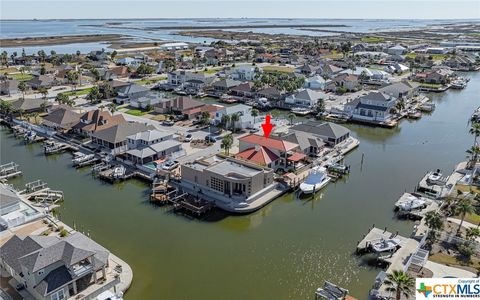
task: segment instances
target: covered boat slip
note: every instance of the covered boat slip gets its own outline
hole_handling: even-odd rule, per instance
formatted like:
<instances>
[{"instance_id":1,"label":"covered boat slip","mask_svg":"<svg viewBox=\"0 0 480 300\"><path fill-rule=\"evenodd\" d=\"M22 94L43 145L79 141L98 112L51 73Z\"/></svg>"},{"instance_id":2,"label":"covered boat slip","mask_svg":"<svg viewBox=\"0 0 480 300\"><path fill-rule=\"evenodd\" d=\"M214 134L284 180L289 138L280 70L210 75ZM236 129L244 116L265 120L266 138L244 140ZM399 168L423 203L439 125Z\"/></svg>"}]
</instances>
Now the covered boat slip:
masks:
<instances>
[{"instance_id":1,"label":"covered boat slip","mask_svg":"<svg viewBox=\"0 0 480 300\"><path fill-rule=\"evenodd\" d=\"M322 167L316 167L312 169L307 177L304 182L300 184L300 190L305 194L309 194L314 193L318 191L324 187L330 180L330 179L327 175L326 170Z\"/></svg>"}]
</instances>

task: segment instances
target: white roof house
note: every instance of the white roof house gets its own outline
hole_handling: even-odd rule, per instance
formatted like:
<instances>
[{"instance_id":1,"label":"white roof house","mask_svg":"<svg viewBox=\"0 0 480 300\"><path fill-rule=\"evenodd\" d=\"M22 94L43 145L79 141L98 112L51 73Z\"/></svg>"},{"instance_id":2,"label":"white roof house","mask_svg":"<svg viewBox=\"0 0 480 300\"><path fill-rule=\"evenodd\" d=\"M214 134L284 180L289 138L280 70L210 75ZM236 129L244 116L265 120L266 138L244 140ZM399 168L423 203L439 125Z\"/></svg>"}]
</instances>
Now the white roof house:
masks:
<instances>
[{"instance_id":1,"label":"white roof house","mask_svg":"<svg viewBox=\"0 0 480 300\"><path fill-rule=\"evenodd\" d=\"M295 104L295 105L311 107L315 106L318 101L318 100L327 98L326 94L322 92L318 92L310 89L304 89L287 97L286 96L285 102L291 104Z\"/></svg>"}]
</instances>

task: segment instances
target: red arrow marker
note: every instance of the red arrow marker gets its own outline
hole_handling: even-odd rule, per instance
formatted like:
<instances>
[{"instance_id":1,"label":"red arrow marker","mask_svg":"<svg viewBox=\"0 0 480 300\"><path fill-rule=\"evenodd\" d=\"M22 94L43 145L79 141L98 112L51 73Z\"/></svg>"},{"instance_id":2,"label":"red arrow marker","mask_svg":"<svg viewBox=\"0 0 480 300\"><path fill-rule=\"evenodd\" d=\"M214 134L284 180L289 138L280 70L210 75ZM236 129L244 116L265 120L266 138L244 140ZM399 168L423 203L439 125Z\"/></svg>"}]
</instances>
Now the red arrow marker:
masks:
<instances>
[{"instance_id":1,"label":"red arrow marker","mask_svg":"<svg viewBox=\"0 0 480 300\"><path fill-rule=\"evenodd\" d=\"M270 115L266 115L265 122L264 124L261 124L264 134L265 138L268 138L270 134L273 127L273 124L270 123L271 116Z\"/></svg>"}]
</instances>

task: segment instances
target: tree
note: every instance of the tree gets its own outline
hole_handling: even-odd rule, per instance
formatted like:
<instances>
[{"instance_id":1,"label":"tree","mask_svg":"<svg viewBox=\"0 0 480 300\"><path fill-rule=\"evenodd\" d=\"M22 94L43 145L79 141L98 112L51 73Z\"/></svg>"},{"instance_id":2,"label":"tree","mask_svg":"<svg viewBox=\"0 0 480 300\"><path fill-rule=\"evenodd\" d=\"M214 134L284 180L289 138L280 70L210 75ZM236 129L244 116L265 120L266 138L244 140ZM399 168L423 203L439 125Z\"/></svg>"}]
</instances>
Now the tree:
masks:
<instances>
[{"instance_id":1,"label":"tree","mask_svg":"<svg viewBox=\"0 0 480 300\"><path fill-rule=\"evenodd\" d=\"M48 93L48 89L44 87L40 87L38 90L39 93L42 94L42 98L45 100L47 97Z\"/></svg>"},{"instance_id":2,"label":"tree","mask_svg":"<svg viewBox=\"0 0 480 300\"><path fill-rule=\"evenodd\" d=\"M227 155L229 155L229 151L231 148L233 144L233 138L232 134L227 134L229 135L224 136L222 140L221 147L222 148L224 149Z\"/></svg>"},{"instance_id":3,"label":"tree","mask_svg":"<svg viewBox=\"0 0 480 300\"><path fill-rule=\"evenodd\" d=\"M111 102L113 103L109 103L107 106L107 107L109 111L112 115L117 111L117 107L115 103Z\"/></svg>"},{"instance_id":4,"label":"tree","mask_svg":"<svg viewBox=\"0 0 480 300\"><path fill-rule=\"evenodd\" d=\"M237 123L240 119L240 115L239 113L235 113L230 117L232 129L232 132L235 132L236 126L236 121Z\"/></svg>"},{"instance_id":5,"label":"tree","mask_svg":"<svg viewBox=\"0 0 480 300\"><path fill-rule=\"evenodd\" d=\"M0 100L0 112L5 115L8 115L13 111L12 104L10 101Z\"/></svg>"},{"instance_id":6,"label":"tree","mask_svg":"<svg viewBox=\"0 0 480 300\"><path fill-rule=\"evenodd\" d=\"M81 51L79 50L76 51L76 56L79 57L80 57L81 53Z\"/></svg>"},{"instance_id":7,"label":"tree","mask_svg":"<svg viewBox=\"0 0 480 300\"><path fill-rule=\"evenodd\" d=\"M88 94L87 93L86 99L90 101L92 104L98 102L102 97L98 86L93 86L95 87L92 87Z\"/></svg>"},{"instance_id":8,"label":"tree","mask_svg":"<svg viewBox=\"0 0 480 300\"><path fill-rule=\"evenodd\" d=\"M259 115L259 110L254 108L251 110L251 115L254 119L254 125L256 122L256 117L260 116Z\"/></svg>"},{"instance_id":9,"label":"tree","mask_svg":"<svg viewBox=\"0 0 480 300\"><path fill-rule=\"evenodd\" d=\"M24 81L21 81L18 85L18 91L19 89L22 93L22 98L25 99L25 92L27 91L28 87Z\"/></svg>"},{"instance_id":10,"label":"tree","mask_svg":"<svg viewBox=\"0 0 480 300\"><path fill-rule=\"evenodd\" d=\"M221 125L226 131L229 123L230 123L231 119L229 115L228 114L224 114L221 118Z\"/></svg>"},{"instance_id":11,"label":"tree","mask_svg":"<svg viewBox=\"0 0 480 300\"><path fill-rule=\"evenodd\" d=\"M202 112L200 116L200 120L201 124L206 125L208 125L210 122L210 113L207 111L203 111L205 112Z\"/></svg>"},{"instance_id":12,"label":"tree","mask_svg":"<svg viewBox=\"0 0 480 300\"><path fill-rule=\"evenodd\" d=\"M296 114L290 113L289 112L288 116L287 116L290 121L290 125L293 125L293 121L296 116L294 115Z\"/></svg>"},{"instance_id":13,"label":"tree","mask_svg":"<svg viewBox=\"0 0 480 300\"><path fill-rule=\"evenodd\" d=\"M405 108L405 102L402 100L398 100L395 105L395 107L399 113L400 112L403 111Z\"/></svg>"},{"instance_id":14,"label":"tree","mask_svg":"<svg viewBox=\"0 0 480 300\"><path fill-rule=\"evenodd\" d=\"M80 77L78 72L76 71L68 71L66 75L67 77L68 82L70 83L74 86L74 90L76 90L76 87L78 83L79 77Z\"/></svg>"},{"instance_id":15,"label":"tree","mask_svg":"<svg viewBox=\"0 0 480 300\"><path fill-rule=\"evenodd\" d=\"M432 211L426 213L425 218L425 222L428 227L430 230L429 234L429 238L432 243L436 240L437 236L437 231L442 229L443 227L443 220L441 216L438 212Z\"/></svg>"},{"instance_id":16,"label":"tree","mask_svg":"<svg viewBox=\"0 0 480 300\"><path fill-rule=\"evenodd\" d=\"M99 89L100 90L102 97L103 95L103 99L107 99L111 98L114 94L114 93L113 89L111 85L107 83L105 83L101 85L100 84Z\"/></svg>"},{"instance_id":17,"label":"tree","mask_svg":"<svg viewBox=\"0 0 480 300\"><path fill-rule=\"evenodd\" d=\"M47 109L48 104L47 101L43 101L40 105L41 110L45 112Z\"/></svg>"},{"instance_id":18,"label":"tree","mask_svg":"<svg viewBox=\"0 0 480 300\"><path fill-rule=\"evenodd\" d=\"M470 156L470 165L474 165L478 160L478 156L480 155L480 147L478 146L473 146L467 150L466 151Z\"/></svg>"},{"instance_id":19,"label":"tree","mask_svg":"<svg viewBox=\"0 0 480 300\"><path fill-rule=\"evenodd\" d=\"M456 214L460 215L461 219L459 226L457 230L457 235L459 234L465 218L467 214L473 213L474 212L474 208L469 199L462 199L462 200L458 202L455 206L454 210Z\"/></svg>"},{"instance_id":20,"label":"tree","mask_svg":"<svg viewBox=\"0 0 480 300\"><path fill-rule=\"evenodd\" d=\"M480 237L480 230L479 228L475 228L471 227L472 228L468 228L466 232L466 239L469 241L473 241L478 237Z\"/></svg>"},{"instance_id":21,"label":"tree","mask_svg":"<svg viewBox=\"0 0 480 300\"><path fill-rule=\"evenodd\" d=\"M388 273L384 283L387 286L386 291L395 293L395 299L399 300L402 298L402 294L406 298L408 298L414 294L415 284L415 279L406 273L400 270L394 270L393 273Z\"/></svg>"},{"instance_id":22,"label":"tree","mask_svg":"<svg viewBox=\"0 0 480 300\"><path fill-rule=\"evenodd\" d=\"M67 95L63 93L58 93L55 99L55 101L59 103L60 104L66 104L69 100L69 99L68 95Z\"/></svg>"},{"instance_id":23,"label":"tree","mask_svg":"<svg viewBox=\"0 0 480 300\"><path fill-rule=\"evenodd\" d=\"M95 81L99 81L100 79L100 75L99 71L95 68L93 68L92 67L91 72L93 76Z\"/></svg>"},{"instance_id":24,"label":"tree","mask_svg":"<svg viewBox=\"0 0 480 300\"><path fill-rule=\"evenodd\" d=\"M46 70L45 65L42 64L40 70L40 75L45 75L46 74Z\"/></svg>"},{"instance_id":25,"label":"tree","mask_svg":"<svg viewBox=\"0 0 480 300\"><path fill-rule=\"evenodd\" d=\"M314 109L316 114L316 116L319 120L322 117L325 112L325 103L323 99L319 99L315 105Z\"/></svg>"},{"instance_id":26,"label":"tree","mask_svg":"<svg viewBox=\"0 0 480 300\"><path fill-rule=\"evenodd\" d=\"M151 74L156 70L153 67L142 63L137 69L136 72L138 75L143 76L150 74Z\"/></svg>"},{"instance_id":27,"label":"tree","mask_svg":"<svg viewBox=\"0 0 480 300\"><path fill-rule=\"evenodd\" d=\"M114 50L111 54L110 56L112 61L114 60L117 55L118 54L116 50Z\"/></svg>"}]
</instances>

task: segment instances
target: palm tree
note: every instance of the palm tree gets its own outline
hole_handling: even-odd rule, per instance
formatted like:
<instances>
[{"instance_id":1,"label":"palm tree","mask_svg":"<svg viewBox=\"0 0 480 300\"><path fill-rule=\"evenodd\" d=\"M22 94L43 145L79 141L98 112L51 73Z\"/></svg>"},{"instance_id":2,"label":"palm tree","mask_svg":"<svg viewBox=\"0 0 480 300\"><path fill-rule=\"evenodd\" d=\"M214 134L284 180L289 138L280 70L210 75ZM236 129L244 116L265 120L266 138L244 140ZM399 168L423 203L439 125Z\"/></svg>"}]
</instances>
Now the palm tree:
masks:
<instances>
[{"instance_id":1,"label":"palm tree","mask_svg":"<svg viewBox=\"0 0 480 300\"><path fill-rule=\"evenodd\" d=\"M0 103L0 112L5 115L9 115L13 110L12 106L12 102L8 101L1 100Z\"/></svg>"},{"instance_id":2,"label":"palm tree","mask_svg":"<svg viewBox=\"0 0 480 300\"><path fill-rule=\"evenodd\" d=\"M74 87L75 92L76 90L77 85L79 78L79 73L75 71L69 71L67 74L67 78L68 82L72 84Z\"/></svg>"},{"instance_id":3,"label":"palm tree","mask_svg":"<svg viewBox=\"0 0 480 300\"><path fill-rule=\"evenodd\" d=\"M42 93L42 97L45 101L48 94L48 89L44 87L40 87L38 90L41 95Z\"/></svg>"},{"instance_id":4,"label":"palm tree","mask_svg":"<svg viewBox=\"0 0 480 300\"><path fill-rule=\"evenodd\" d=\"M398 100L395 105L395 107L399 113L405 109L405 104L403 100Z\"/></svg>"},{"instance_id":5,"label":"palm tree","mask_svg":"<svg viewBox=\"0 0 480 300\"><path fill-rule=\"evenodd\" d=\"M464 199L460 201L455 205L455 212L461 216L461 221L457 230L457 235L459 234L464 221L464 219L466 216L466 215L474 212L474 208L470 200L468 199Z\"/></svg>"},{"instance_id":6,"label":"palm tree","mask_svg":"<svg viewBox=\"0 0 480 300\"><path fill-rule=\"evenodd\" d=\"M224 149L227 155L229 155L229 151L231 148L233 144L233 138L232 134L227 134L229 135L224 136L222 140L221 147L222 148Z\"/></svg>"},{"instance_id":7,"label":"palm tree","mask_svg":"<svg viewBox=\"0 0 480 300\"><path fill-rule=\"evenodd\" d=\"M295 114L291 113L289 113L288 116L287 116L290 121L290 125L293 125L293 121L295 117Z\"/></svg>"},{"instance_id":8,"label":"palm tree","mask_svg":"<svg viewBox=\"0 0 480 300\"><path fill-rule=\"evenodd\" d=\"M403 294L407 299L414 294L415 284L415 279L406 273L400 270L394 270L393 273L388 273L384 283L387 286L386 291L395 293L395 299L400 300Z\"/></svg>"},{"instance_id":9,"label":"palm tree","mask_svg":"<svg viewBox=\"0 0 480 300\"><path fill-rule=\"evenodd\" d=\"M58 93L55 99L56 103L57 102L60 104L68 104L66 103L70 100L69 99L68 95L67 95L63 93Z\"/></svg>"},{"instance_id":10,"label":"palm tree","mask_svg":"<svg viewBox=\"0 0 480 300\"><path fill-rule=\"evenodd\" d=\"M95 87L92 87L88 94L87 93L86 99L90 101L92 104L97 102L101 97L101 95L98 87L97 86L93 86Z\"/></svg>"},{"instance_id":11,"label":"palm tree","mask_svg":"<svg viewBox=\"0 0 480 300\"><path fill-rule=\"evenodd\" d=\"M207 111L205 111L201 113L200 118L200 122L204 125L208 125L210 122L210 113Z\"/></svg>"},{"instance_id":12,"label":"palm tree","mask_svg":"<svg viewBox=\"0 0 480 300\"><path fill-rule=\"evenodd\" d=\"M469 128L469 133L473 135L474 135L474 141L473 146L476 146L477 144L477 139L479 135L480 137L480 123L472 123L470 130Z\"/></svg>"},{"instance_id":13,"label":"palm tree","mask_svg":"<svg viewBox=\"0 0 480 300\"><path fill-rule=\"evenodd\" d=\"M111 85L107 83L100 85L99 89L101 92L102 98L107 99L108 99L113 96L114 91Z\"/></svg>"},{"instance_id":14,"label":"palm tree","mask_svg":"<svg viewBox=\"0 0 480 300\"><path fill-rule=\"evenodd\" d=\"M428 227L430 230L429 234L429 238L432 243L436 240L437 235L436 233L437 231L442 229L443 227L443 221L442 217L439 213L434 211L431 211L426 213L425 218L425 222Z\"/></svg>"},{"instance_id":15,"label":"palm tree","mask_svg":"<svg viewBox=\"0 0 480 300\"><path fill-rule=\"evenodd\" d=\"M21 81L18 85L18 91L19 89L22 93L22 98L25 99L25 92L27 91L28 87L24 81Z\"/></svg>"},{"instance_id":16,"label":"palm tree","mask_svg":"<svg viewBox=\"0 0 480 300\"><path fill-rule=\"evenodd\" d=\"M465 151L470 155L470 161L472 165L476 165L474 164L478 161L478 157L480 154L480 147L478 146L473 146L469 149Z\"/></svg>"},{"instance_id":17,"label":"palm tree","mask_svg":"<svg viewBox=\"0 0 480 300\"><path fill-rule=\"evenodd\" d=\"M260 116L259 115L259 110L254 108L251 110L251 115L254 119L254 125L256 122L256 117Z\"/></svg>"},{"instance_id":18,"label":"palm tree","mask_svg":"<svg viewBox=\"0 0 480 300\"><path fill-rule=\"evenodd\" d=\"M475 228L471 227L473 228L468 228L466 232L466 238L468 241L472 241L476 239L478 237L480 237L480 230L479 228Z\"/></svg>"},{"instance_id":19,"label":"palm tree","mask_svg":"<svg viewBox=\"0 0 480 300\"><path fill-rule=\"evenodd\" d=\"M111 102L113 103L109 103L107 106L107 107L109 111L112 115L117 111L117 107L115 103Z\"/></svg>"},{"instance_id":20,"label":"palm tree","mask_svg":"<svg viewBox=\"0 0 480 300\"><path fill-rule=\"evenodd\" d=\"M221 118L221 122L222 126L226 131L228 126L228 125L231 120L230 116L228 114L224 114Z\"/></svg>"},{"instance_id":21,"label":"palm tree","mask_svg":"<svg viewBox=\"0 0 480 300\"><path fill-rule=\"evenodd\" d=\"M236 113L232 114L232 115L230 119L231 119L232 132L235 132L236 126L236 121L237 123L240 119L240 115L239 113Z\"/></svg>"},{"instance_id":22,"label":"palm tree","mask_svg":"<svg viewBox=\"0 0 480 300\"><path fill-rule=\"evenodd\" d=\"M47 101L43 101L40 105L41 110L44 112L47 110L47 105L48 105Z\"/></svg>"}]
</instances>

